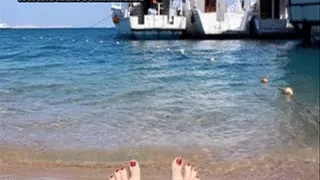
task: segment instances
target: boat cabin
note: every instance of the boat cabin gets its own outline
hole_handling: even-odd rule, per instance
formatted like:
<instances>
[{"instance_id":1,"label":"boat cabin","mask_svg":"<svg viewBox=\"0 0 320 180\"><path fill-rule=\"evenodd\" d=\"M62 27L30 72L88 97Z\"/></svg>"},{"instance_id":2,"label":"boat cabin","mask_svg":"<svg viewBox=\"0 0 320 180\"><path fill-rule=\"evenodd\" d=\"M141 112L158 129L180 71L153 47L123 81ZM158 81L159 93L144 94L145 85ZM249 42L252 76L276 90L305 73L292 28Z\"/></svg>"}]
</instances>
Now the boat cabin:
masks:
<instances>
[{"instance_id":1,"label":"boat cabin","mask_svg":"<svg viewBox=\"0 0 320 180\"><path fill-rule=\"evenodd\" d=\"M201 12L206 13L218 13L219 9L224 9L226 8L221 6L227 6L227 0L198 0L197 2L196 0L197 7ZM244 9L245 7L245 0L232 0L234 1L229 1L229 3L232 2L233 4L234 5L238 3L239 3L241 7L239 8Z\"/></svg>"},{"instance_id":2,"label":"boat cabin","mask_svg":"<svg viewBox=\"0 0 320 180\"><path fill-rule=\"evenodd\" d=\"M260 8L260 14L259 12L260 19L286 19L287 17L287 15L286 0L260 0L259 6Z\"/></svg>"},{"instance_id":3,"label":"boat cabin","mask_svg":"<svg viewBox=\"0 0 320 180\"><path fill-rule=\"evenodd\" d=\"M255 7L253 12L255 19L255 27L256 31L260 34L266 33L281 32L290 32L291 30L288 25L289 25L287 9L287 0L256 0L255 3Z\"/></svg>"}]
</instances>

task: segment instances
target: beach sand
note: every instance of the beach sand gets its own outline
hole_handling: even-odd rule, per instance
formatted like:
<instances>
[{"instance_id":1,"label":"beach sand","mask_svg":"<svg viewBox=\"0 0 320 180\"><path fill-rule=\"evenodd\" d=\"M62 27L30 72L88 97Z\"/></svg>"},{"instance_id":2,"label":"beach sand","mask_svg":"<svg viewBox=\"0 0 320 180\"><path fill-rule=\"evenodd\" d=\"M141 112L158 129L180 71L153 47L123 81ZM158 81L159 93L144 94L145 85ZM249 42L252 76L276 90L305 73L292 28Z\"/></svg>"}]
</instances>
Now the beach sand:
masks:
<instances>
[{"instance_id":1,"label":"beach sand","mask_svg":"<svg viewBox=\"0 0 320 180\"><path fill-rule=\"evenodd\" d=\"M234 179L241 180L280 179L292 179L319 180L319 149L309 149L279 151L274 151L270 153L249 158L230 161L220 161L215 162L211 159L199 154L199 152L179 152L168 149L150 149L146 148L140 153L144 156L137 155L135 159L139 161L142 175L142 180L169 180L171 175L171 163L175 156L182 155L186 161L190 162L198 167L200 172L200 178L203 180L209 180L213 179L226 180ZM127 162L132 159L131 155L127 153L132 150L124 149L116 151L94 151L90 150L86 151L50 151L39 148L19 147L14 147L2 146L0 160L0 179L7 180L43 179L80 180L98 180L107 179L112 172L122 167L127 167Z\"/></svg>"}]
</instances>

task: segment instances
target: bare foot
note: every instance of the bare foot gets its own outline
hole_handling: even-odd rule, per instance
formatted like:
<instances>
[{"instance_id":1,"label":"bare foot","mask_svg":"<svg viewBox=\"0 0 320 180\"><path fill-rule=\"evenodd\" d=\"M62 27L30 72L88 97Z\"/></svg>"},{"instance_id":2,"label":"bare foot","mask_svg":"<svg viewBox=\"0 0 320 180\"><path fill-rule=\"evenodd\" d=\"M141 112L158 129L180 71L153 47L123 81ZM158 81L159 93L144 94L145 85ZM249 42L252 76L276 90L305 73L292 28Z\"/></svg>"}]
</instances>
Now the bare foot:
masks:
<instances>
[{"instance_id":1,"label":"bare foot","mask_svg":"<svg viewBox=\"0 0 320 180\"><path fill-rule=\"evenodd\" d=\"M124 168L119 169L121 170L117 170L110 176L109 180L140 180L140 168L138 162L134 160L131 160L129 163L129 168L131 173L131 177L129 178L128 179L127 170Z\"/></svg>"},{"instance_id":2,"label":"bare foot","mask_svg":"<svg viewBox=\"0 0 320 180\"><path fill-rule=\"evenodd\" d=\"M172 163L172 180L200 180L197 175L198 175L198 169L190 164L191 163L184 163L182 158L181 157L176 157ZM182 167L184 164L184 176L182 176Z\"/></svg>"}]
</instances>

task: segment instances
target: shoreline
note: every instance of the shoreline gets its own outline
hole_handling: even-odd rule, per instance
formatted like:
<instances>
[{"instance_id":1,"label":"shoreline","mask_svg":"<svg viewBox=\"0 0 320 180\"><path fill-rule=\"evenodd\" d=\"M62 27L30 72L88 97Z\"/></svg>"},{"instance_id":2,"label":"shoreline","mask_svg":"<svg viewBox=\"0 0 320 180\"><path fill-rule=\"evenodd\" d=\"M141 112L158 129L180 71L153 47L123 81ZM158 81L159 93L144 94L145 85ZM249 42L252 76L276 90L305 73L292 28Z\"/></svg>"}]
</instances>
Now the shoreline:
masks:
<instances>
[{"instance_id":1,"label":"shoreline","mask_svg":"<svg viewBox=\"0 0 320 180\"><path fill-rule=\"evenodd\" d=\"M22 179L27 177L31 179L48 177L60 179L93 179L107 179L112 172L122 167L127 167L127 162L133 159L139 160L142 176L142 180L161 180L170 179L171 167L172 160L177 156L183 156L186 160L199 168L200 176L201 180L212 179L222 179L220 180L238 179L242 180L252 179L256 180L261 179L295 178L314 180L319 179L319 149L312 149L290 150L279 152L271 152L267 154L251 157L253 158L221 162L215 162L211 159L206 159L206 156L197 152L179 152L172 150L163 150L159 149L145 150L145 157L124 155L126 150L110 152L96 151L63 151L59 152L45 151L35 148L0 146L0 179Z\"/></svg>"}]
</instances>

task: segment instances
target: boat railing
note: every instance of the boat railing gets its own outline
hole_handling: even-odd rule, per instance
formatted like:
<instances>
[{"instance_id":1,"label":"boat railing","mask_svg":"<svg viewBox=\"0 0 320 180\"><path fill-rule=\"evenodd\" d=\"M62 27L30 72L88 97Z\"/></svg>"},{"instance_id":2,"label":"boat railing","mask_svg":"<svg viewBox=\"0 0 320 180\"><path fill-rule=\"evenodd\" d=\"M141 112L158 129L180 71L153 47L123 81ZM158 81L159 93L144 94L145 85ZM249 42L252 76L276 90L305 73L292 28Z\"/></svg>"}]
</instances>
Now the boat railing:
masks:
<instances>
[{"instance_id":1,"label":"boat railing","mask_svg":"<svg viewBox=\"0 0 320 180\"><path fill-rule=\"evenodd\" d=\"M157 6L157 12L158 10L157 14L160 15L161 10L163 10L163 3L158 2L160 3L157 4L158 8Z\"/></svg>"},{"instance_id":2,"label":"boat railing","mask_svg":"<svg viewBox=\"0 0 320 180\"><path fill-rule=\"evenodd\" d=\"M156 8L152 7L151 6L148 10L148 15L161 15L161 10L163 10L163 3L157 3L157 7Z\"/></svg>"}]
</instances>

